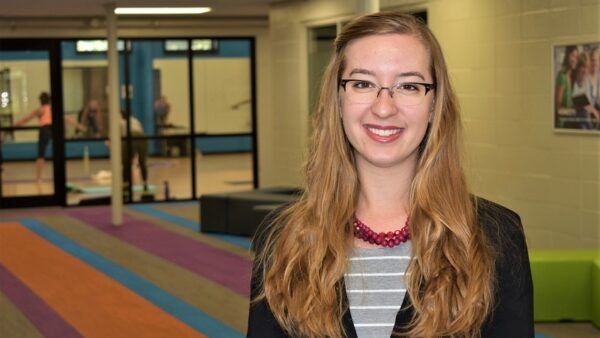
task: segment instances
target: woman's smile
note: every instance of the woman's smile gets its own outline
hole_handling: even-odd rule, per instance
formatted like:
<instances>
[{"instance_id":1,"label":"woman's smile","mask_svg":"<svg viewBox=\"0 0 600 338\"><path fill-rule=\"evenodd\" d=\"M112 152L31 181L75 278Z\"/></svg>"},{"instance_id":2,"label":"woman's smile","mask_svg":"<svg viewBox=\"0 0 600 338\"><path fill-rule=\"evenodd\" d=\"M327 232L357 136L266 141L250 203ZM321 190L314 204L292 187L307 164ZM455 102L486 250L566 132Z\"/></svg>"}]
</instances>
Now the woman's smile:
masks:
<instances>
[{"instance_id":1,"label":"woman's smile","mask_svg":"<svg viewBox=\"0 0 600 338\"><path fill-rule=\"evenodd\" d=\"M381 126L369 124L365 124L364 126L368 136L372 139L377 142L384 143L390 143L396 140L401 137L404 128L401 128L393 126Z\"/></svg>"}]
</instances>

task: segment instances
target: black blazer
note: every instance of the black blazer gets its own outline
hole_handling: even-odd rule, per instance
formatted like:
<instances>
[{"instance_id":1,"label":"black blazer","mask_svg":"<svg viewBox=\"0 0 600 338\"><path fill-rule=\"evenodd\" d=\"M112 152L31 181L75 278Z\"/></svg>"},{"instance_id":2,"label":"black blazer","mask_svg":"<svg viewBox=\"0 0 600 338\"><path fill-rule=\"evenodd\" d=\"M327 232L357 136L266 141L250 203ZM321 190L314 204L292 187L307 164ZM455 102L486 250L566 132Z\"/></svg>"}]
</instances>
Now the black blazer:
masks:
<instances>
[{"instance_id":1,"label":"black blazer","mask_svg":"<svg viewBox=\"0 0 600 338\"><path fill-rule=\"evenodd\" d=\"M484 228L487 235L497 254L495 284L495 306L481 330L481 338L527 338L534 337L533 316L533 289L526 243L519 216L514 212L499 205L483 199L478 199L478 212L480 223ZM268 338L291 337L284 332L270 311L268 303L264 300L250 305L247 337ZM402 306L396 317L394 331L403 332L402 328L406 326L412 317L413 312L409 297L405 296ZM357 337L350 311L347 309L342 319L346 333L349 338ZM251 300L258 294L261 276L252 275ZM348 303L345 292L343 292L346 308ZM258 245L256 249L260 250L260 241L255 241ZM338 287L344 287L343 278ZM260 270L253 269L253 273Z\"/></svg>"}]
</instances>

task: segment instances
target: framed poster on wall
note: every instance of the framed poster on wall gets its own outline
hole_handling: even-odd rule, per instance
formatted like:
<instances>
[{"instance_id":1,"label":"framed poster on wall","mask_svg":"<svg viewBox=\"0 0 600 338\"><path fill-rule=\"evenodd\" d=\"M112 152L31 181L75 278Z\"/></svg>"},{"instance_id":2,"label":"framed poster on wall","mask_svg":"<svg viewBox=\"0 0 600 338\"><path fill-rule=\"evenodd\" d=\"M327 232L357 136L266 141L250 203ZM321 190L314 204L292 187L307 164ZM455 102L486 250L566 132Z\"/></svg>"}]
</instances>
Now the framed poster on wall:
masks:
<instances>
[{"instance_id":1,"label":"framed poster on wall","mask_svg":"<svg viewBox=\"0 0 600 338\"><path fill-rule=\"evenodd\" d=\"M553 90L554 130L559 131L569 131L600 134L600 42L554 45L552 58Z\"/></svg>"}]
</instances>

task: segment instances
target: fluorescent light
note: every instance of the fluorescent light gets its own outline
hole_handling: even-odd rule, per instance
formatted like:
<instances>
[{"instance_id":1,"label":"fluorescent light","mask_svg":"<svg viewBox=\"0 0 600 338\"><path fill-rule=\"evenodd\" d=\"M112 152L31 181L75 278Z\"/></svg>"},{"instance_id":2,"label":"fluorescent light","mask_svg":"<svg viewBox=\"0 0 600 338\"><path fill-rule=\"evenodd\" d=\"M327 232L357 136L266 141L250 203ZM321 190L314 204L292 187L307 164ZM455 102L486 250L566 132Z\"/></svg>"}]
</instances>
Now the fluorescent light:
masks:
<instances>
[{"instance_id":1,"label":"fluorescent light","mask_svg":"<svg viewBox=\"0 0 600 338\"><path fill-rule=\"evenodd\" d=\"M122 15L133 15L146 14L161 15L184 14L200 14L212 11L210 7L117 7L114 11L115 14Z\"/></svg>"}]
</instances>

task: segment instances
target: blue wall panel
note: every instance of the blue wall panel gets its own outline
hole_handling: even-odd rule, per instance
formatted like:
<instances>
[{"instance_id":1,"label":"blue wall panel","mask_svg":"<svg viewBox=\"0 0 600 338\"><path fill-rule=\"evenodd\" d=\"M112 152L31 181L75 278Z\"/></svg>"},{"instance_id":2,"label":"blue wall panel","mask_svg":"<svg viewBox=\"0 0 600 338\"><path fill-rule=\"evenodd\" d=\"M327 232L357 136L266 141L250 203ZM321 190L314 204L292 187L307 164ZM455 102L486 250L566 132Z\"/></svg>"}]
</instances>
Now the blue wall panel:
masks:
<instances>
[{"instance_id":1,"label":"blue wall panel","mask_svg":"<svg viewBox=\"0 0 600 338\"><path fill-rule=\"evenodd\" d=\"M252 136L232 136L230 137L196 137L196 149L203 153L247 152L252 151ZM65 151L67 158L83 158L84 148L87 146L90 158L105 157L109 157L110 151L102 141L92 141L86 142L83 141L79 142L67 142ZM2 153L4 161L17 160L35 160L37 153L37 143L33 142L28 142L24 143L2 144ZM52 157L52 142L46 152L46 158ZM150 153L157 154L152 149Z\"/></svg>"},{"instance_id":2,"label":"blue wall panel","mask_svg":"<svg viewBox=\"0 0 600 338\"><path fill-rule=\"evenodd\" d=\"M231 137L223 137L201 138L196 138L196 148L203 153L212 153L235 152L247 152L252 151L252 136L233 136Z\"/></svg>"},{"instance_id":3,"label":"blue wall panel","mask_svg":"<svg viewBox=\"0 0 600 338\"><path fill-rule=\"evenodd\" d=\"M109 154L109 149L101 142L96 141L94 142L70 142L66 144L65 155L68 158L83 158L84 148L87 147L90 158L99 157L107 157ZM24 142L24 143L2 144L2 158L4 161L17 160L34 160L37 155L37 143L33 142ZM52 143L50 143L46 152L46 158L51 158L52 154Z\"/></svg>"}]
</instances>

